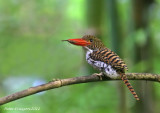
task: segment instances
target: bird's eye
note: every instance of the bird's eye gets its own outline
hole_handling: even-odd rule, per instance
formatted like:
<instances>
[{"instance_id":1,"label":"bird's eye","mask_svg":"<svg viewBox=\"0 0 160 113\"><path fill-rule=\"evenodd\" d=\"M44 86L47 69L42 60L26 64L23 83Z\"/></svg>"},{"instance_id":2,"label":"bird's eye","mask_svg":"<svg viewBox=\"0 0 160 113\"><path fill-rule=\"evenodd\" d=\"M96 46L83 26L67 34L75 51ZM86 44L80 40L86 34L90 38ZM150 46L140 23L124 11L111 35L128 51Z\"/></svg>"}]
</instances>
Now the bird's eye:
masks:
<instances>
[{"instance_id":1,"label":"bird's eye","mask_svg":"<svg viewBox=\"0 0 160 113\"><path fill-rule=\"evenodd\" d=\"M93 42L93 39L90 39L90 42Z\"/></svg>"}]
</instances>

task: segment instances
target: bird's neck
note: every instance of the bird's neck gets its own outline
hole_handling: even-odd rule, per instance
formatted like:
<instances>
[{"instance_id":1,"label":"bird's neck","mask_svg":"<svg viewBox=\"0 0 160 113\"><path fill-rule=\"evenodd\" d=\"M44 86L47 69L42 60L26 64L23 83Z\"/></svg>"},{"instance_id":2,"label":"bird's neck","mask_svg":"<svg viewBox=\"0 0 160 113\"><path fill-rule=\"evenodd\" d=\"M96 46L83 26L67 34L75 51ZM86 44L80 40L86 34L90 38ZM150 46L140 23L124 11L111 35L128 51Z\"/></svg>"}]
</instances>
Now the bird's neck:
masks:
<instances>
[{"instance_id":1,"label":"bird's neck","mask_svg":"<svg viewBox=\"0 0 160 113\"><path fill-rule=\"evenodd\" d=\"M87 54L88 52L91 53L95 50L93 50L91 49L86 46L83 47L83 48Z\"/></svg>"},{"instance_id":2,"label":"bird's neck","mask_svg":"<svg viewBox=\"0 0 160 113\"><path fill-rule=\"evenodd\" d=\"M93 53L91 52L96 51L98 51L104 49L106 47L100 48L91 49L86 46L84 46L83 48L87 54L87 52Z\"/></svg>"}]
</instances>

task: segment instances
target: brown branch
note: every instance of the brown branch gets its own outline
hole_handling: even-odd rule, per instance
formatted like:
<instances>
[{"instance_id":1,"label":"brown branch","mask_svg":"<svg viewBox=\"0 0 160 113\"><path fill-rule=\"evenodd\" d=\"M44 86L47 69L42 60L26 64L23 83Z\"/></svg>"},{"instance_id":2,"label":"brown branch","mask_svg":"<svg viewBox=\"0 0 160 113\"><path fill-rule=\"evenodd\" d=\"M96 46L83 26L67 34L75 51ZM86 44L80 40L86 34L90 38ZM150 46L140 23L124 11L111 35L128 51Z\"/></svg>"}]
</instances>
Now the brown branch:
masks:
<instances>
[{"instance_id":1,"label":"brown branch","mask_svg":"<svg viewBox=\"0 0 160 113\"><path fill-rule=\"evenodd\" d=\"M15 93L8 96L7 96L0 98L0 105L2 105L15 100L31 95L35 94L39 92L42 92L43 91L52 89L57 88L64 86L75 84L83 83L94 82L101 81L116 80L120 80L120 77L112 78L107 78L105 77L101 74L95 74L97 73L93 74L89 76L84 76L71 78L55 80L35 87L31 87L22 91L18 92ZM160 75L156 74L146 73L128 73L126 74L129 80L146 80L151 81L160 82ZM102 79L99 78L103 77L102 78ZM98 75L100 76L97 76Z\"/></svg>"}]
</instances>

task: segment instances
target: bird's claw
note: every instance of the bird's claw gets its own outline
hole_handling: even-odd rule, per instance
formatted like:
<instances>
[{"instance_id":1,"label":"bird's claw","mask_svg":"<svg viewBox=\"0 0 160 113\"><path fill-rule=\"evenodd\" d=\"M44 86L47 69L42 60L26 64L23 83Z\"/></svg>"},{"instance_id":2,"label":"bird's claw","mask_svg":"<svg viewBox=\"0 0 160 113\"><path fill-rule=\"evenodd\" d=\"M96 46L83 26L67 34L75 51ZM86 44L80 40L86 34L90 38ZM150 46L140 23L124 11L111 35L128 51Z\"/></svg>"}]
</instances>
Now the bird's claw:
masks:
<instances>
[{"instance_id":1,"label":"bird's claw","mask_svg":"<svg viewBox=\"0 0 160 113\"><path fill-rule=\"evenodd\" d=\"M99 77L99 80L103 80L103 72L99 73L95 73L95 75Z\"/></svg>"}]
</instances>

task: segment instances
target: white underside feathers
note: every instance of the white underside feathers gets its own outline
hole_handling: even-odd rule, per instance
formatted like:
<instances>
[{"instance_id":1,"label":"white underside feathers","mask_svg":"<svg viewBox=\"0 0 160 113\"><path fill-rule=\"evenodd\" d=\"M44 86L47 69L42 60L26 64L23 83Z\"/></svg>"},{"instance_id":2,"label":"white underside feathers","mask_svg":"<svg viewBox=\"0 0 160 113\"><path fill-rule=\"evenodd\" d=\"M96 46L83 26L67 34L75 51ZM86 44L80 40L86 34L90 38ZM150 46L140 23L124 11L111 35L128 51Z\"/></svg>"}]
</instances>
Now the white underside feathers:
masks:
<instances>
[{"instance_id":1,"label":"white underside feathers","mask_svg":"<svg viewBox=\"0 0 160 113\"><path fill-rule=\"evenodd\" d=\"M86 52L86 61L95 68L101 71L101 72L105 72L103 73L110 77L116 77L120 75L118 74L117 74L116 70L111 67L112 66L107 64L107 63L100 61L96 61L90 58L90 54L94 51L92 50L91 50L87 48L85 48L89 50Z\"/></svg>"}]
</instances>

